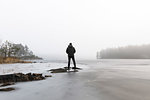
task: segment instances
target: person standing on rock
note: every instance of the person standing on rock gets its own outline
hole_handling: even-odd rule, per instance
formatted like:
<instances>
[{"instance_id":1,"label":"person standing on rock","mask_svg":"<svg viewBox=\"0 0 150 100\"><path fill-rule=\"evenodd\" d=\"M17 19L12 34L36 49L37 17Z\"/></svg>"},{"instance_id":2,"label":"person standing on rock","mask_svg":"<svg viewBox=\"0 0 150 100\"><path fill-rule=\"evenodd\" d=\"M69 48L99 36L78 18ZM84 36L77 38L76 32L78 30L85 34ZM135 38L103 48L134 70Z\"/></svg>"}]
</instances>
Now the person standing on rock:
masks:
<instances>
[{"instance_id":1,"label":"person standing on rock","mask_svg":"<svg viewBox=\"0 0 150 100\"><path fill-rule=\"evenodd\" d=\"M72 43L69 43L68 48L67 46L66 52L68 55L68 70L70 70L70 60L72 59L74 65L73 69L76 69L76 64L74 55L76 51L74 47L73 48Z\"/></svg>"}]
</instances>

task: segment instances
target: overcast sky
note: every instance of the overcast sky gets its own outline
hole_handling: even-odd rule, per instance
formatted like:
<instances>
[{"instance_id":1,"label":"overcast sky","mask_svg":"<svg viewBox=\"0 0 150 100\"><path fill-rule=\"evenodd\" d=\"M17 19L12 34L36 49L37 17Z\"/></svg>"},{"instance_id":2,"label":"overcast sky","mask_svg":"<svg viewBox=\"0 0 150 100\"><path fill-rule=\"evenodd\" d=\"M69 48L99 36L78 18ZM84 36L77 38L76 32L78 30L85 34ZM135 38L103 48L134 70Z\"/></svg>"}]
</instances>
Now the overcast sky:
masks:
<instances>
[{"instance_id":1,"label":"overcast sky","mask_svg":"<svg viewBox=\"0 0 150 100\"><path fill-rule=\"evenodd\" d=\"M77 59L85 58L86 59L91 59L96 58L96 51L106 48L111 47L123 46L127 45L131 45L150 44L150 1L148 0L0 0L0 38L2 41L9 40L16 43L20 43L27 44L35 54L45 57L56 58L54 57L61 58L65 58L66 56L65 51L68 44L72 42L75 47L77 51L76 56Z\"/></svg>"}]
</instances>

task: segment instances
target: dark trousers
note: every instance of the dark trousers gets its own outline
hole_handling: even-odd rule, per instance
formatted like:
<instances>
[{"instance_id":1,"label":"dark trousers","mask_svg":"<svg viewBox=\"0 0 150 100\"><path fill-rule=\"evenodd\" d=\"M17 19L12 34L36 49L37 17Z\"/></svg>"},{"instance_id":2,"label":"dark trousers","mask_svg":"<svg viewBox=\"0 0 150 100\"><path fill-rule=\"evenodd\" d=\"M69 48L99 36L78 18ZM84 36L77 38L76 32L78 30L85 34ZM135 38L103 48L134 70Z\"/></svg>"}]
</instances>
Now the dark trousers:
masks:
<instances>
[{"instance_id":1,"label":"dark trousers","mask_svg":"<svg viewBox=\"0 0 150 100\"><path fill-rule=\"evenodd\" d=\"M75 69L76 67L75 57L73 56L68 56L68 69L70 69L70 60L72 59Z\"/></svg>"}]
</instances>

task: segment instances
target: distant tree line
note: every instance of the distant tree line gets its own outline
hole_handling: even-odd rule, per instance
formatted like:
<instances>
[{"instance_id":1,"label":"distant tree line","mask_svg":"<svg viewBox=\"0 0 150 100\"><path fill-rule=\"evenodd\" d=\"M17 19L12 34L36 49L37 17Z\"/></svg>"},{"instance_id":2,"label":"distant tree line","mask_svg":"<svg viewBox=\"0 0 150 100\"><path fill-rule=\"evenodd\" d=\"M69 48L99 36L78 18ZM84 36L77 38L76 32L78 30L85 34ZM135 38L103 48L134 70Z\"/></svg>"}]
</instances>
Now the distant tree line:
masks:
<instances>
[{"instance_id":1,"label":"distant tree line","mask_svg":"<svg viewBox=\"0 0 150 100\"><path fill-rule=\"evenodd\" d=\"M97 52L97 58L100 59L150 59L150 44L146 45L136 46L133 45L133 46L120 47L116 48L110 48L102 50L99 52Z\"/></svg>"},{"instance_id":2,"label":"distant tree line","mask_svg":"<svg viewBox=\"0 0 150 100\"><path fill-rule=\"evenodd\" d=\"M32 51L30 50L29 49L27 45L25 45L25 46L21 44L17 44L9 42L10 41L6 41L0 45L0 56L5 58L8 57L15 57L23 59L36 59L37 58L38 60L39 57L34 55Z\"/></svg>"}]
</instances>

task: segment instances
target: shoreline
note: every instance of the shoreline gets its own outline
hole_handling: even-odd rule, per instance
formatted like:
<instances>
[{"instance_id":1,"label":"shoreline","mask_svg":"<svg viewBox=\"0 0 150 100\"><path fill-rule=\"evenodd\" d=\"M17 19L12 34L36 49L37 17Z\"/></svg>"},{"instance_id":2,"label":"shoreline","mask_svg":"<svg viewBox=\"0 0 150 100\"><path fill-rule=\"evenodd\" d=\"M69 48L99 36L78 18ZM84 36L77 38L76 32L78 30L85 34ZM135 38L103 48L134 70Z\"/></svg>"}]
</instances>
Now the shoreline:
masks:
<instances>
[{"instance_id":1,"label":"shoreline","mask_svg":"<svg viewBox=\"0 0 150 100\"><path fill-rule=\"evenodd\" d=\"M8 57L4 58L1 58L0 60L0 64L9 64L22 63L33 63L31 61L27 61L19 59L20 58L12 57Z\"/></svg>"}]
</instances>

